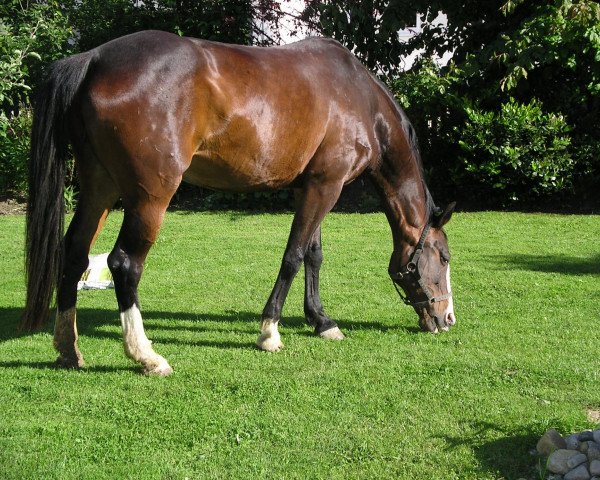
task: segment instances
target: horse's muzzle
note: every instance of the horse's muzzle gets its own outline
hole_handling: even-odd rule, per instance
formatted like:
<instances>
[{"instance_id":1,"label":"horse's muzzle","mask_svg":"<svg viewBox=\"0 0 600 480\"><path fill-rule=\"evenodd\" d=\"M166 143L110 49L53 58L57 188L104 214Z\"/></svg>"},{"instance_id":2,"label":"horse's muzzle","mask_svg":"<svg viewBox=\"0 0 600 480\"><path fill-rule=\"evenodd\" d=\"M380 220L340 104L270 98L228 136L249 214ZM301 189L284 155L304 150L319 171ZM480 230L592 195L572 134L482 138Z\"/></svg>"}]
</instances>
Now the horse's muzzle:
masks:
<instances>
[{"instance_id":1,"label":"horse's muzzle","mask_svg":"<svg viewBox=\"0 0 600 480\"><path fill-rule=\"evenodd\" d=\"M448 331L450 327L456 323L456 319L454 313L445 313L441 316L433 316L429 315L427 311L425 311L419 315L419 325L421 329L426 332L433 333L438 333L444 331Z\"/></svg>"}]
</instances>

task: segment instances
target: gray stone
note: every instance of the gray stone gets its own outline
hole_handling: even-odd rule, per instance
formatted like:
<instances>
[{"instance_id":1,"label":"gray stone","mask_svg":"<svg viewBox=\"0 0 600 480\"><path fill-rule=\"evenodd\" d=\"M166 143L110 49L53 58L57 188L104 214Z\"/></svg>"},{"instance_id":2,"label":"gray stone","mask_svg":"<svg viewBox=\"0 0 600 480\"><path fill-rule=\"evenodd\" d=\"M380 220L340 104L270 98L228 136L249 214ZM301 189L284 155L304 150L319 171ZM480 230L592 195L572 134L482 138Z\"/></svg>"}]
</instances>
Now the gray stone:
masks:
<instances>
[{"instance_id":1,"label":"gray stone","mask_svg":"<svg viewBox=\"0 0 600 480\"><path fill-rule=\"evenodd\" d=\"M594 441L593 440L593 431L589 430L587 430L580 433L579 434L579 438L580 442Z\"/></svg>"},{"instance_id":2,"label":"gray stone","mask_svg":"<svg viewBox=\"0 0 600 480\"><path fill-rule=\"evenodd\" d=\"M600 460L592 460L594 461L590 462L590 471L591 475L597 476L600 475Z\"/></svg>"},{"instance_id":3,"label":"gray stone","mask_svg":"<svg viewBox=\"0 0 600 480\"><path fill-rule=\"evenodd\" d=\"M547 465L547 469L552 473L565 474L581 463L582 462L577 463L573 466L573 462L569 462L572 458L580 456L582 454L576 451L569 450L565 449L558 449L551 454L548 459ZM583 454L584 460L585 461L587 457Z\"/></svg>"},{"instance_id":4,"label":"gray stone","mask_svg":"<svg viewBox=\"0 0 600 480\"><path fill-rule=\"evenodd\" d=\"M566 444L566 448L569 449L574 450L578 450L579 446L580 446L579 435L577 434L572 434L565 437L564 438Z\"/></svg>"},{"instance_id":5,"label":"gray stone","mask_svg":"<svg viewBox=\"0 0 600 480\"><path fill-rule=\"evenodd\" d=\"M587 452L589 448L589 443L588 441L584 441L580 443L578 450L583 453L587 453Z\"/></svg>"},{"instance_id":6,"label":"gray stone","mask_svg":"<svg viewBox=\"0 0 600 480\"><path fill-rule=\"evenodd\" d=\"M591 476L586 466L585 465L581 465L576 468L568 473L564 476L564 480L589 480Z\"/></svg>"},{"instance_id":7,"label":"gray stone","mask_svg":"<svg viewBox=\"0 0 600 480\"><path fill-rule=\"evenodd\" d=\"M547 478L547 480L563 480L564 478L562 475L558 474L550 474Z\"/></svg>"},{"instance_id":8,"label":"gray stone","mask_svg":"<svg viewBox=\"0 0 600 480\"><path fill-rule=\"evenodd\" d=\"M558 432L554 429L549 429L540 439L537 444L536 448L540 455L544 456L548 456L556 450L562 449L566 449L566 442Z\"/></svg>"},{"instance_id":9,"label":"gray stone","mask_svg":"<svg viewBox=\"0 0 600 480\"><path fill-rule=\"evenodd\" d=\"M569 469L573 469L587 461L587 457L586 455L581 453L577 453L577 454L567 459L567 467L569 467Z\"/></svg>"},{"instance_id":10,"label":"gray stone","mask_svg":"<svg viewBox=\"0 0 600 480\"><path fill-rule=\"evenodd\" d=\"M600 446L594 442L588 442L588 446L587 457L590 462L594 460L600 459Z\"/></svg>"},{"instance_id":11,"label":"gray stone","mask_svg":"<svg viewBox=\"0 0 600 480\"><path fill-rule=\"evenodd\" d=\"M593 431L593 439L596 443L600 443L600 429L597 429Z\"/></svg>"}]
</instances>

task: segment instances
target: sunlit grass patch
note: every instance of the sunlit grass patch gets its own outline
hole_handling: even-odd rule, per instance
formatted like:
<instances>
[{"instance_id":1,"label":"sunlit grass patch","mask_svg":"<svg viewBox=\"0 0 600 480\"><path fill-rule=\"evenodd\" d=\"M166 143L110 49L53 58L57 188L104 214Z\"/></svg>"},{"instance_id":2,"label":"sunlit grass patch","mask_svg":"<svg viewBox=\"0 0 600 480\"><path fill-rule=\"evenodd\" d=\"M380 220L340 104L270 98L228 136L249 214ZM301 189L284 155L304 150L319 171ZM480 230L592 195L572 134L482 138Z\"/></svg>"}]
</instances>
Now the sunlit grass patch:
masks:
<instances>
[{"instance_id":1,"label":"sunlit grass patch","mask_svg":"<svg viewBox=\"0 0 600 480\"><path fill-rule=\"evenodd\" d=\"M255 349L260 314L275 280L291 222L291 215L248 215L236 213L169 213L150 257L139 289L147 334L176 371L170 378L147 378L124 356L114 291L83 291L79 298L80 345L87 366L79 372L55 370L50 327L37 335L22 335L14 329L25 298L22 273L23 216L0 217L0 403L0 477L9 479L132 478L345 478L462 479L537 478L529 451L549 426L566 433L595 426L589 412L600 405L600 340L598 294L600 285L599 216L560 216L489 212L456 215L447 227L452 255L452 277L458 323L449 333L436 336L417 332L416 315L399 301L386 272L392 240L384 215L331 214L323 224L324 257L321 292L326 310L348 336L345 342L327 342L315 337L304 322L302 306L303 283L300 272L284 308L281 332L285 348L276 355ZM112 249L122 215L114 211L93 252L100 253Z\"/></svg>"}]
</instances>

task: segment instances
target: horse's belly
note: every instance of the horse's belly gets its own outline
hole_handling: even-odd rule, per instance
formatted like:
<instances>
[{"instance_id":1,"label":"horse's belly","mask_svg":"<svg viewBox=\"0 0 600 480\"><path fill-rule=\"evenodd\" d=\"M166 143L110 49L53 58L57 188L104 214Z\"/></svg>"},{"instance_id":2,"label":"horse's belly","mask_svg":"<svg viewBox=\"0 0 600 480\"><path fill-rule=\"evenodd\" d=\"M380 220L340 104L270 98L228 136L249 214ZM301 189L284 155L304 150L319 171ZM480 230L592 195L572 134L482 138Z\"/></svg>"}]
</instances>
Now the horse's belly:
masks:
<instances>
[{"instance_id":1,"label":"horse's belly","mask_svg":"<svg viewBox=\"0 0 600 480\"><path fill-rule=\"evenodd\" d=\"M237 192L245 192L261 190L274 190L286 187L293 183L303 170L299 167L305 162L287 162L283 159L255 158L245 155L223 157L216 153L202 152L196 152L189 167L182 177L184 181L200 186L218 190Z\"/></svg>"},{"instance_id":2,"label":"horse's belly","mask_svg":"<svg viewBox=\"0 0 600 480\"><path fill-rule=\"evenodd\" d=\"M306 125L299 125L299 121L293 116L277 114L268 104L263 104L259 115L250 114L239 107L236 114L228 114L226 123L219 118L213 121L207 121L200 133L198 142L190 165L183 177L185 181L206 187L219 190L243 192L261 190L273 190L287 187L299 177L314 154L320 143L316 122Z\"/></svg>"}]
</instances>

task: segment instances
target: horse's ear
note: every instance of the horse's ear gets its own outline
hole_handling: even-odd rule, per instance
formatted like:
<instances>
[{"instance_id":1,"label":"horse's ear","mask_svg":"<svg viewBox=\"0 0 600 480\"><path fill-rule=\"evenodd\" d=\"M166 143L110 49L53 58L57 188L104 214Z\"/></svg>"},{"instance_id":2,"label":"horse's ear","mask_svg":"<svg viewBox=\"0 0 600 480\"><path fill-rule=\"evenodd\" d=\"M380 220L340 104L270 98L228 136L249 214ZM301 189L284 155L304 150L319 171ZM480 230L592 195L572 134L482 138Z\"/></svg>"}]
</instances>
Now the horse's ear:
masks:
<instances>
[{"instance_id":1,"label":"horse's ear","mask_svg":"<svg viewBox=\"0 0 600 480\"><path fill-rule=\"evenodd\" d=\"M456 206L456 202L451 202L443 211L440 209L436 212L435 217L433 224L434 228L442 228L449 221Z\"/></svg>"}]
</instances>

